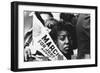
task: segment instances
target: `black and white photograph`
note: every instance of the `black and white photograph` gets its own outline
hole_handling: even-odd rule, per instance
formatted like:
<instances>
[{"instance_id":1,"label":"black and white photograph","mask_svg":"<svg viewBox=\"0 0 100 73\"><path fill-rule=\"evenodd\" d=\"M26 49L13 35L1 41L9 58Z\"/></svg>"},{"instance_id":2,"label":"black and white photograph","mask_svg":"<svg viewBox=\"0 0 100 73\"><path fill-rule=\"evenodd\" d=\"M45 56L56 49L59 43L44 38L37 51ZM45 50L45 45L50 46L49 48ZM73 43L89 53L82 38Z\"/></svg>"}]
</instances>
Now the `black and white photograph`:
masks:
<instances>
[{"instance_id":1,"label":"black and white photograph","mask_svg":"<svg viewBox=\"0 0 100 73\"><path fill-rule=\"evenodd\" d=\"M13 22L15 21L11 21L17 25L13 25L13 27L17 26L16 30L15 29L12 30L14 30L18 32L15 36L18 36L16 40L17 42L17 47L12 50L12 54L14 55L13 51L14 52L16 52L15 54L17 58L13 58L15 59L11 60L16 62L12 63L12 70L30 70L52 69L66 68L83 67L96 66L97 64L97 50L96 43L97 43L96 39L97 35L96 31L97 25L96 18L97 20L96 13L96 7L90 6L79 6L71 5L49 4L35 3L14 2L12 5L13 15L18 16L16 17L11 16L13 18L17 21ZM13 67L15 63L15 65L17 66Z\"/></svg>"},{"instance_id":2,"label":"black and white photograph","mask_svg":"<svg viewBox=\"0 0 100 73\"><path fill-rule=\"evenodd\" d=\"M72 13L60 13L48 12L30 11L24 11L24 61L26 62L33 61L46 61L61 60L65 60L82 59L90 59L91 56L90 51L90 14ZM42 31L43 30L45 31Z\"/></svg>"}]
</instances>

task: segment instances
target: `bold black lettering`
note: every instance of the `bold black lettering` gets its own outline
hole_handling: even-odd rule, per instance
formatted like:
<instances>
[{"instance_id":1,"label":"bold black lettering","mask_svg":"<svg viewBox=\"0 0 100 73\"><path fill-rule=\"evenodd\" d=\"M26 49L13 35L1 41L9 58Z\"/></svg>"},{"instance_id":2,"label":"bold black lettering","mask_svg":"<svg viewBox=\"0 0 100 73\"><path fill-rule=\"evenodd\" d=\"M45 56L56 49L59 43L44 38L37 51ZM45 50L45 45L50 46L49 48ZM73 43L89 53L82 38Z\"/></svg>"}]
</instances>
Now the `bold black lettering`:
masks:
<instances>
[{"instance_id":1,"label":"bold black lettering","mask_svg":"<svg viewBox=\"0 0 100 73\"><path fill-rule=\"evenodd\" d=\"M49 49L52 51L55 47L53 46L55 45L51 45Z\"/></svg>"},{"instance_id":2,"label":"bold black lettering","mask_svg":"<svg viewBox=\"0 0 100 73\"><path fill-rule=\"evenodd\" d=\"M53 51L54 54L57 54L58 52L55 48Z\"/></svg>"},{"instance_id":3,"label":"bold black lettering","mask_svg":"<svg viewBox=\"0 0 100 73\"><path fill-rule=\"evenodd\" d=\"M48 39L46 34L42 39L45 43L49 40L49 37Z\"/></svg>"},{"instance_id":4,"label":"bold black lettering","mask_svg":"<svg viewBox=\"0 0 100 73\"><path fill-rule=\"evenodd\" d=\"M51 42L47 42L49 43L45 44L49 47L51 44Z\"/></svg>"}]
</instances>

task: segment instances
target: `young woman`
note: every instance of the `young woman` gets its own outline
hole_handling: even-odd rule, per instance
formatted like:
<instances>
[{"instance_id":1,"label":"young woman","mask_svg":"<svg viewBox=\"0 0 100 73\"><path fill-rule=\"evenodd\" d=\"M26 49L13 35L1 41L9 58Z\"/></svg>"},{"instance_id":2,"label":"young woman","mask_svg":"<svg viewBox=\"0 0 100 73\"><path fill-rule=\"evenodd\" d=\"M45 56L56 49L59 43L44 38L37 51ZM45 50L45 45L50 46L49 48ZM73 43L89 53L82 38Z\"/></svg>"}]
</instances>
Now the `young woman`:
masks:
<instances>
[{"instance_id":1,"label":"young woman","mask_svg":"<svg viewBox=\"0 0 100 73\"><path fill-rule=\"evenodd\" d=\"M70 23L60 22L58 22L57 25L56 25L53 27L51 32L50 33L51 38L52 38L59 49L67 59L71 59L71 55L73 55L73 42L72 38L73 34L72 36L73 29Z\"/></svg>"}]
</instances>

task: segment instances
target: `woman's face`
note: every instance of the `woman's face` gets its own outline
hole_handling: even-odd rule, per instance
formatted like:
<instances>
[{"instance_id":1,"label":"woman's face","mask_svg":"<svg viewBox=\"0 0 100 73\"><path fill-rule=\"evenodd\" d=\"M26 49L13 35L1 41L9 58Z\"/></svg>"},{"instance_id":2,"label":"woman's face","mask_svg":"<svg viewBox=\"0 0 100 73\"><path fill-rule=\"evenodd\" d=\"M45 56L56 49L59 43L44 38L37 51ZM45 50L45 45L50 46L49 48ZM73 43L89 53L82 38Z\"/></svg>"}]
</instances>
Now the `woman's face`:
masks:
<instances>
[{"instance_id":1,"label":"woman's face","mask_svg":"<svg viewBox=\"0 0 100 73\"><path fill-rule=\"evenodd\" d=\"M67 31L59 31L58 34L57 38L57 42L56 42L58 47L60 50L61 51L64 53L67 53L69 49L69 44L68 35Z\"/></svg>"}]
</instances>

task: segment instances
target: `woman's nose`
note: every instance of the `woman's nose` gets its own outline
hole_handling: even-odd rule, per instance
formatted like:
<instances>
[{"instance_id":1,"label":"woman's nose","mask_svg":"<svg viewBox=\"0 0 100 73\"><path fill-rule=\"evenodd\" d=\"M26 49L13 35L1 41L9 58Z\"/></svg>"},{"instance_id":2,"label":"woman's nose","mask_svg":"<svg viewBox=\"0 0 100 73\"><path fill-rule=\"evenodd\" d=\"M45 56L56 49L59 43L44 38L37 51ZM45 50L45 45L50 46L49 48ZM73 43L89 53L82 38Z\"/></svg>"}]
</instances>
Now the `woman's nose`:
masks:
<instances>
[{"instance_id":1,"label":"woman's nose","mask_svg":"<svg viewBox=\"0 0 100 73\"><path fill-rule=\"evenodd\" d=\"M67 37L66 37L64 41L64 43L68 43L69 41Z\"/></svg>"}]
</instances>

